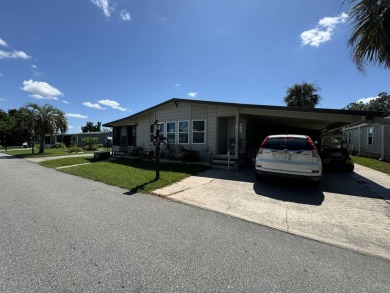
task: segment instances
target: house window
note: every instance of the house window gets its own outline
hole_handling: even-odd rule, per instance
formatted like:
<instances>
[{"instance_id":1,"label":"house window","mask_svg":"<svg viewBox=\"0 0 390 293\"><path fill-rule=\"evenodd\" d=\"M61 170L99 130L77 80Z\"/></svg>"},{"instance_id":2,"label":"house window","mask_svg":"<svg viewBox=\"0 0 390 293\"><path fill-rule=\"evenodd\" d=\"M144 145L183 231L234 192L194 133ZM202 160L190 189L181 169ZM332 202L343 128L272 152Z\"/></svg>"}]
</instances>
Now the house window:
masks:
<instances>
[{"instance_id":1,"label":"house window","mask_svg":"<svg viewBox=\"0 0 390 293\"><path fill-rule=\"evenodd\" d=\"M136 146L136 126L129 126L128 129L128 133L127 142L128 146Z\"/></svg>"},{"instance_id":2,"label":"house window","mask_svg":"<svg viewBox=\"0 0 390 293\"><path fill-rule=\"evenodd\" d=\"M120 130L120 146L126 146L127 133L126 129L127 131L126 127L121 127Z\"/></svg>"},{"instance_id":3,"label":"house window","mask_svg":"<svg viewBox=\"0 0 390 293\"><path fill-rule=\"evenodd\" d=\"M368 145L373 145L373 136L374 128L375 127L371 126L369 127L368 128L368 139L367 141Z\"/></svg>"},{"instance_id":4,"label":"house window","mask_svg":"<svg viewBox=\"0 0 390 293\"><path fill-rule=\"evenodd\" d=\"M122 128L118 127L113 127L113 145L118 146L119 146L120 130Z\"/></svg>"},{"instance_id":5,"label":"house window","mask_svg":"<svg viewBox=\"0 0 390 293\"><path fill-rule=\"evenodd\" d=\"M178 122L179 136L179 143L184 144L188 144L189 142L189 122L187 121L180 121Z\"/></svg>"},{"instance_id":6,"label":"house window","mask_svg":"<svg viewBox=\"0 0 390 293\"><path fill-rule=\"evenodd\" d=\"M155 130L155 124L153 124L155 123L151 124L150 129L150 142L153 142L155 138L156 131ZM164 137L164 123L159 123L160 125L160 140L162 141Z\"/></svg>"},{"instance_id":7,"label":"house window","mask_svg":"<svg viewBox=\"0 0 390 293\"><path fill-rule=\"evenodd\" d=\"M203 120L193 120L192 123L192 143L197 144L204 144L205 142L205 121Z\"/></svg>"},{"instance_id":8,"label":"house window","mask_svg":"<svg viewBox=\"0 0 390 293\"><path fill-rule=\"evenodd\" d=\"M166 141L169 143L176 143L176 122L167 122L167 132Z\"/></svg>"}]
</instances>

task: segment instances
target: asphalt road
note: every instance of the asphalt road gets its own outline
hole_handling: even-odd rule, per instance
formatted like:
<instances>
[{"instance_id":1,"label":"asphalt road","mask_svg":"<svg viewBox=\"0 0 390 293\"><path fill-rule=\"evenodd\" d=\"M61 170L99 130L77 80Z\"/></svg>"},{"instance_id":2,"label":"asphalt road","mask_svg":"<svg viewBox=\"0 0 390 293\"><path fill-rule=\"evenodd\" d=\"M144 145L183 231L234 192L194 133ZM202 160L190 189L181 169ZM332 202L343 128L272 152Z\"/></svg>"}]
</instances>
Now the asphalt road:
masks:
<instances>
[{"instance_id":1,"label":"asphalt road","mask_svg":"<svg viewBox=\"0 0 390 293\"><path fill-rule=\"evenodd\" d=\"M390 292L390 261L365 255L300 237L227 216L174 202L154 196L129 193L125 190L61 173L22 159L16 159L0 154L0 292L324 292Z\"/></svg>"}]
</instances>

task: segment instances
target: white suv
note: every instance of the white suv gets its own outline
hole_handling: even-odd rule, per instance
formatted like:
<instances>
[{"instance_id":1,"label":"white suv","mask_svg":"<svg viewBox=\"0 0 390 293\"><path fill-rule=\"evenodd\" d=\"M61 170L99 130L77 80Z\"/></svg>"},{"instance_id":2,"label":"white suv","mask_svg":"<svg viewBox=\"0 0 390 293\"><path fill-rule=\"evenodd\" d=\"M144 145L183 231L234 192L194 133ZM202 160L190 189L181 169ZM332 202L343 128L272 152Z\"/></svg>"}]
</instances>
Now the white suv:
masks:
<instances>
[{"instance_id":1,"label":"white suv","mask_svg":"<svg viewBox=\"0 0 390 293\"><path fill-rule=\"evenodd\" d=\"M274 175L286 177L291 177L308 179L316 181L319 183L322 176L322 165L320 156L314 143L309 136L303 135L270 135L265 138L262 143L257 154L255 167L257 180L263 175Z\"/></svg>"}]
</instances>

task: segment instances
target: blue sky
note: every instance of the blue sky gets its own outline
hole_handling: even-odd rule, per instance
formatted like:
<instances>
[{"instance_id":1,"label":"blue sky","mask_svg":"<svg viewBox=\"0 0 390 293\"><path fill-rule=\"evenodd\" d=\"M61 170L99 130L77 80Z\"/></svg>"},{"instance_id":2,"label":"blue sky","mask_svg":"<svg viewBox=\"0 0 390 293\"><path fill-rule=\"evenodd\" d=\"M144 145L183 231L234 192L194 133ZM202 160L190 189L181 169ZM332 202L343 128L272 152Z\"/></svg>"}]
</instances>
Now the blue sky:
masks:
<instances>
[{"instance_id":1,"label":"blue sky","mask_svg":"<svg viewBox=\"0 0 390 293\"><path fill-rule=\"evenodd\" d=\"M78 132L88 121L105 123L125 117L172 98L180 98L283 106L283 98L289 86L304 81L314 83L319 87L322 100L319 107L339 109L360 99L375 97L380 91L390 92L390 71L377 66L368 66L365 74L358 71L351 60L347 43L351 28L348 18L348 7L340 7L340 1L298 0L294 1L278 0L244 0L238 1L218 0L0 0L0 108L5 110L22 107L29 102L53 105L66 113L70 127L69 132Z\"/></svg>"}]
</instances>

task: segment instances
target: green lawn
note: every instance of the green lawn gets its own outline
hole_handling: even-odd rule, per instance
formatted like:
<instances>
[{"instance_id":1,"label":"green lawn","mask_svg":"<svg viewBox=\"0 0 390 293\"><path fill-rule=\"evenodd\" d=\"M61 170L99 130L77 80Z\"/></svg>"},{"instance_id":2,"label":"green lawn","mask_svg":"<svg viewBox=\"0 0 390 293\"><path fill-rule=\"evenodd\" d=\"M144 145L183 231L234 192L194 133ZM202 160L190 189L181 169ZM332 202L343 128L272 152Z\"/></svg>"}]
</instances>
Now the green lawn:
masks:
<instances>
[{"instance_id":1,"label":"green lawn","mask_svg":"<svg viewBox=\"0 0 390 293\"><path fill-rule=\"evenodd\" d=\"M367 158L363 157L353 156L352 158L354 162L363 166L374 169L376 170L390 175L390 163L388 162L380 161L376 159Z\"/></svg>"},{"instance_id":2,"label":"green lawn","mask_svg":"<svg viewBox=\"0 0 390 293\"><path fill-rule=\"evenodd\" d=\"M19 157L24 158L35 158L44 157L61 156L65 156L79 154L91 154L91 155L95 152L91 151L82 151L82 153L71 153L67 152L65 148L45 148L43 154L39 154L39 148L34 148L35 153L36 154L32 155L32 149L14 150L10 149L6 152L5 153Z\"/></svg>"},{"instance_id":3,"label":"green lawn","mask_svg":"<svg viewBox=\"0 0 390 293\"><path fill-rule=\"evenodd\" d=\"M166 163L160 164L160 180L155 181L155 163L151 161L144 161L132 159L121 159L106 161L94 161L93 159L79 158L71 158L72 160L68 158L51 161L42 162L41 165L54 168L60 166L80 164L90 162L93 164L72 167L59 170L62 172L86 178L107 184L127 189L131 192L142 192L147 193L179 181L185 178L208 169L208 167L201 165L193 165Z\"/></svg>"}]
</instances>

